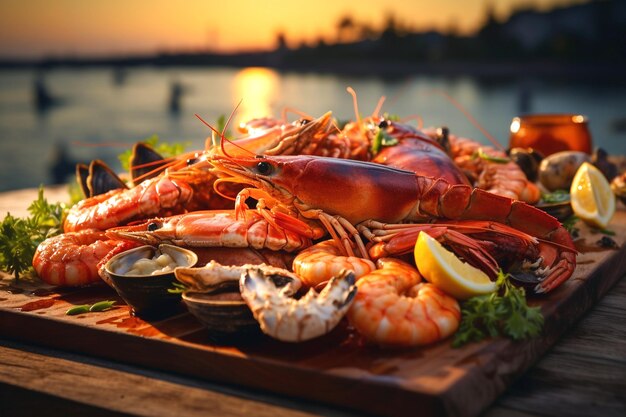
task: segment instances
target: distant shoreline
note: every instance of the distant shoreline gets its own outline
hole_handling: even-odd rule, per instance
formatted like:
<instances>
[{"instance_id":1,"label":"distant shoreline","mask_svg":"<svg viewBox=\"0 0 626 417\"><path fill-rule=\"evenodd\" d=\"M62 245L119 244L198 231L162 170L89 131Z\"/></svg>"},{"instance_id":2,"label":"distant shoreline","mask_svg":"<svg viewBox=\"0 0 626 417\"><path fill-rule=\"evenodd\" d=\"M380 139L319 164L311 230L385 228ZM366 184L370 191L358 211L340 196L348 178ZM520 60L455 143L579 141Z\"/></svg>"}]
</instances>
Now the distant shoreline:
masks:
<instances>
[{"instance_id":1,"label":"distant shoreline","mask_svg":"<svg viewBox=\"0 0 626 417\"><path fill-rule=\"evenodd\" d=\"M626 64L600 63L530 62L471 62L465 61L451 62L407 62L403 61L389 62L378 60L365 61L361 60L350 60L330 62L319 62L315 65L302 61L277 60L272 52L235 55L160 55L149 57L138 57L83 59L49 59L37 61L0 60L0 71L22 69L43 71L61 68L65 69L72 68L77 69L100 68L127 69L147 67L164 68L180 67L184 68L221 67L239 68L252 67L267 67L281 72L342 74L354 76L371 76L384 78L418 75L451 77L466 76L493 79L507 79L525 77L540 77L579 80L595 83L605 82L626 84Z\"/></svg>"}]
</instances>

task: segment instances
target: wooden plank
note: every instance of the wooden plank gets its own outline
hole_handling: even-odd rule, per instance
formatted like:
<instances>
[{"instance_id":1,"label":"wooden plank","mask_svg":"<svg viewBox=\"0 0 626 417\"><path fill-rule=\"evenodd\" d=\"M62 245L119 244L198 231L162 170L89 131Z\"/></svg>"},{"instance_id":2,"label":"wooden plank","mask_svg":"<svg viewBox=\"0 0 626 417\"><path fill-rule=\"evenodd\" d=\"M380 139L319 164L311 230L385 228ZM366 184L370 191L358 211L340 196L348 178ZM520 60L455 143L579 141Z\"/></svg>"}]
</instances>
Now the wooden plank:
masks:
<instances>
[{"instance_id":1,"label":"wooden plank","mask_svg":"<svg viewBox=\"0 0 626 417\"><path fill-rule=\"evenodd\" d=\"M5 279L0 290L0 329L7 337L123 362L266 391L329 404L378 415L411 415L417 406L424 415L444 414L458 416L471 416L479 413L549 348L567 328L604 294L626 269L624 238L626 234L626 213L618 212L613 226L622 249L584 253L573 278L553 293L534 301L541 306L546 317L545 333L541 338L522 343L499 339L469 345L460 349L451 349L448 340L422 349L390 350L365 345L344 324L330 334L314 341L295 345L276 342L264 337L232 346L216 345L191 317L184 313L169 319L148 323L130 316L126 306L108 312L69 317L63 313L70 305L116 296L107 286L58 291L33 282L14 283ZM594 237L584 232L587 247Z\"/></svg>"},{"instance_id":2,"label":"wooden plank","mask_svg":"<svg viewBox=\"0 0 626 417\"><path fill-rule=\"evenodd\" d=\"M532 374L522 378L509 389L507 396L499 400L498 403L519 410L529 412L539 412L543 415L552 416L563 416L563 409L568 410L567 414L571 416L589 416L593 415L612 416L622 416L626 414L626 400L623 395L626 391L626 365L618 366L612 361L590 357L584 357L573 355L550 355L536 365L533 369Z\"/></svg>"},{"instance_id":3,"label":"wooden plank","mask_svg":"<svg viewBox=\"0 0 626 417\"><path fill-rule=\"evenodd\" d=\"M626 327L623 320L626 316L626 278L622 278L601 301L593 310L588 313L550 352L557 353L577 355L604 359L608 361L614 361L616 366L626 366Z\"/></svg>"},{"instance_id":4,"label":"wooden plank","mask_svg":"<svg viewBox=\"0 0 626 417\"><path fill-rule=\"evenodd\" d=\"M509 415L510 411L540 415L587 415L620 416L624 415L626 404L626 391L623 386L626 374L626 338L622 312L626 302L626 277L622 277L616 285L572 330L567 332L554 348L513 385L484 416L495 417Z\"/></svg>"},{"instance_id":5,"label":"wooden plank","mask_svg":"<svg viewBox=\"0 0 626 417\"><path fill-rule=\"evenodd\" d=\"M63 415L58 409L69 410L65 415L119 415L160 416L182 415L187 416L218 416L222 417L252 415L262 417L306 417L329 414L328 410L312 405L307 406L313 411L295 410L295 404L283 401L280 406L257 399L231 395L227 392L217 392L217 387L198 381L175 379L170 381L159 378L158 374L148 374L136 369L118 370L92 363L81 362L77 357L70 359L57 357L55 352L47 351L40 353L24 351L13 347L3 346L0 340L0 415L14 416L23 415L33 416L36 410L31 406L32 395L26 397L26 392L36 392L38 401L53 404L57 415ZM19 387L14 385L16 381L20 381ZM304 407L300 402L297 407ZM54 400L59 397L62 401Z\"/></svg>"}]
</instances>

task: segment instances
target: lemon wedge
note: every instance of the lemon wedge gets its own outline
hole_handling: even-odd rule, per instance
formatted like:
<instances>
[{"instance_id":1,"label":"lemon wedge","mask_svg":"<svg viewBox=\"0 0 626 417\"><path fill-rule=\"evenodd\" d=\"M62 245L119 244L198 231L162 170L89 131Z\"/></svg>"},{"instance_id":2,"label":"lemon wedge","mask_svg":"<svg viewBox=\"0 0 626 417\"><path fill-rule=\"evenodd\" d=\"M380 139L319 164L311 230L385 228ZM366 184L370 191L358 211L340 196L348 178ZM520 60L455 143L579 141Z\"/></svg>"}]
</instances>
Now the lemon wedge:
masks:
<instances>
[{"instance_id":1,"label":"lemon wedge","mask_svg":"<svg viewBox=\"0 0 626 417\"><path fill-rule=\"evenodd\" d=\"M590 163L585 162L578 169L573 179L570 190L571 205L574 212L579 218L595 227L605 228L612 218L615 212L615 197L611 189L609 182L599 169Z\"/></svg>"},{"instance_id":2,"label":"lemon wedge","mask_svg":"<svg viewBox=\"0 0 626 417\"><path fill-rule=\"evenodd\" d=\"M453 253L444 248L439 242L424 232L420 232L415 245L414 256L417 268L425 279L458 300L464 300L475 296L494 292L497 288L496 283L491 281L484 272L462 261Z\"/></svg>"}]
</instances>

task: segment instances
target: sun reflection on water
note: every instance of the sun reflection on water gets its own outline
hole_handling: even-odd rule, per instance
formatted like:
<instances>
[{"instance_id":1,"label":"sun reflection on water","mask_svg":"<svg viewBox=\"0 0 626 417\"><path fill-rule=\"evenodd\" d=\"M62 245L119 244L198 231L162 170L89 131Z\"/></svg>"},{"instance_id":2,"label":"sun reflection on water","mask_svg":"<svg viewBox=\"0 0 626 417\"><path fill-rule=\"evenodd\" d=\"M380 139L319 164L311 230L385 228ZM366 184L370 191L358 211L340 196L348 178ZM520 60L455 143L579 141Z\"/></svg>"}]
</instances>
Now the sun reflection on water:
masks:
<instances>
[{"instance_id":1,"label":"sun reflection on water","mask_svg":"<svg viewBox=\"0 0 626 417\"><path fill-rule=\"evenodd\" d=\"M269 116L273 116L272 104L275 103L278 96L279 80L279 75L274 71L270 69L257 67L248 67L238 72L234 78L234 96L237 100L241 100L241 104L238 110L236 118L241 121L247 121L253 118Z\"/></svg>"}]
</instances>

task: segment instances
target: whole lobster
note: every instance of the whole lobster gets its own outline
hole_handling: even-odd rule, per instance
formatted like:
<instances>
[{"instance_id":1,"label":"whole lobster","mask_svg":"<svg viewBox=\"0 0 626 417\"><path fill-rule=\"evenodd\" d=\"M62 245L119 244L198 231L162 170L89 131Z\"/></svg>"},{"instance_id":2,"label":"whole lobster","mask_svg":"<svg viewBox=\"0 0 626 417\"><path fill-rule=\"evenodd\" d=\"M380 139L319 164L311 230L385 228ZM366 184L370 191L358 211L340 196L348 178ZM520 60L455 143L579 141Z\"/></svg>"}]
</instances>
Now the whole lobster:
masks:
<instances>
[{"instance_id":1,"label":"whole lobster","mask_svg":"<svg viewBox=\"0 0 626 417\"><path fill-rule=\"evenodd\" d=\"M448 226L462 233L469 226L487 232L480 238L489 241L489 234L499 236L497 245L484 245L479 241L474 241L488 255L479 255L473 260L483 269L494 269L482 261L489 256L500 256L494 249L508 240L513 241L519 257L520 264L533 265L532 273L538 276L537 292L548 292L572 276L576 263L576 251L569 233L555 218L525 203L489 193L464 184L451 184L444 179L422 176L415 173L368 162L311 156L265 156L235 157L224 154L213 156L209 161L216 169L233 177L233 181L249 184L257 188L243 190L243 195L256 198L260 203L260 212L267 206L280 215L274 221L286 228L292 227L313 238L322 237L325 228L348 255L355 252L364 258L369 256L360 235L359 230L369 239L377 241L378 230L382 230L386 240L393 239L393 224L454 220L462 222ZM283 222L284 213L296 214L305 219L314 220L311 227L304 228L293 222ZM240 214L247 207L244 198L238 200L237 209Z\"/></svg>"}]
</instances>

